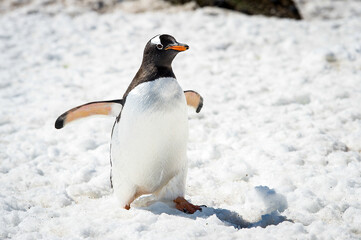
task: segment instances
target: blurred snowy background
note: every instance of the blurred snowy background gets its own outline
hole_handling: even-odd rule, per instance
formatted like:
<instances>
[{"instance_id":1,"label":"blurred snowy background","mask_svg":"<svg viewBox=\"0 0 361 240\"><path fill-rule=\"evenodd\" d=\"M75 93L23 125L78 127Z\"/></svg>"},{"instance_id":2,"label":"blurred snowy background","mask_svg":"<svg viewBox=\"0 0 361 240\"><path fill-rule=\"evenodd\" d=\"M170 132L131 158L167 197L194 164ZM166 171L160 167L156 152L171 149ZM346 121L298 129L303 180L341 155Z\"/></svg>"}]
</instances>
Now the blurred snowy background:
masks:
<instances>
[{"instance_id":1,"label":"blurred snowy background","mask_svg":"<svg viewBox=\"0 0 361 240\"><path fill-rule=\"evenodd\" d=\"M28 13L32 13L44 11L52 14L62 12L67 12L71 14L79 14L80 12L92 10L102 13L115 11L120 9L121 10L135 13L158 10L162 10L169 11L170 9L174 11L174 6L169 3L181 3L190 1L188 0L4 0L0 2L0 12L6 12L20 8L25 8ZM356 16L360 16L361 12L360 8L361 0L302 0L254 0L254 2L259 2L268 7L267 1L271 3L268 5L277 5L290 6L295 4L304 19L310 20L313 19L338 19ZM178 6L175 10L188 10L197 8L197 4L195 2L191 2L182 6ZM232 1L232 0L194 0L205 5L209 2L214 2L214 4L222 6L222 3ZM250 0L233 0L235 2L243 2L243 5L247 5Z\"/></svg>"},{"instance_id":2,"label":"blurred snowy background","mask_svg":"<svg viewBox=\"0 0 361 240\"><path fill-rule=\"evenodd\" d=\"M261 16L250 16L240 13L212 7L200 8L191 3L178 7L156 0L123 1L118 3L103 1L104 5L112 6L101 12L95 11L100 1L7 0L0 3L0 239L263 239L361 239L361 1L313 0L296 0L297 5L304 19L300 21ZM200 115L189 110L190 132L188 149L189 167L186 197L196 204L205 204L209 207L193 215L186 215L160 202L147 207L133 207L129 212L120 208L113 197L109 182L109 153L110 133L114 119L96 118L72 123L60 131L54 128L54 119L69 108L91 101L120 98L139 67L144 46L149 39L158 33L167 33L190 45L190 50L177 56L172 67L182 87L200 92L204 98L204 107Z\"/></svg>"}]
</instances>

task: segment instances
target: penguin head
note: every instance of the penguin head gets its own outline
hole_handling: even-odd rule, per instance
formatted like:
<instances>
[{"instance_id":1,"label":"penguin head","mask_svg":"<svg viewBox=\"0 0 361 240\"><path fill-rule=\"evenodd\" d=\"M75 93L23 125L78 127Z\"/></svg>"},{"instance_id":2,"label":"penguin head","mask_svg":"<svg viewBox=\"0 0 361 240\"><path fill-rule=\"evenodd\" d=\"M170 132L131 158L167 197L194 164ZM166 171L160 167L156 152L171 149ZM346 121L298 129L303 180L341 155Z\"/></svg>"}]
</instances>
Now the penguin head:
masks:
<instances>
[{"instance_id":1,"label":"penguin head","mask_svg":"<svg viewBox=\"0 0 361 240\"><path fill-rule=\"evenodd\" d=\"M170 67L173 60L178 53L189 49L188 45L177 42L173 36L165 34L161 34L163 35L158 35L149 40L144 50L143 61L144 62L153 64L158 67Z\"/></svg>"}]
</instances>

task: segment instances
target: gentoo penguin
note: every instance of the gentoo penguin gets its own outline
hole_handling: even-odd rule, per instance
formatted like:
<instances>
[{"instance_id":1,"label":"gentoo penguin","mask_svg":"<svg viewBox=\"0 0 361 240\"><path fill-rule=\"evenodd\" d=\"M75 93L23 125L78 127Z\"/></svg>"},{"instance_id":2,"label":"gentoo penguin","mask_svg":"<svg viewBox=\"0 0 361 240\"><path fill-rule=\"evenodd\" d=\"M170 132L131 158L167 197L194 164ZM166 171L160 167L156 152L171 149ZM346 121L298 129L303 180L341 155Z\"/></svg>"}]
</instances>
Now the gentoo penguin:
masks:
<instances>
[{"instance_id":1,"label":"gentoo penguin","mask_svg":"<svg viewBox=\"0 0 361 240\"><path fill-rule=\"evenodd\" d=\"M187 104L195 108L197 113L202 109L204 99L195 91L183 91L176 79L171 66L173 60L178 53L189 49L188 45L179 43L172 36L164 34L153 37L145 46L142 63L138 71L124 94L123 99L88 103L74 108L61 115L55 122L55 126L58 130L71 121L97 114L112 116L116 117L111 136L111 184L122 208L129 209L132 202L141 195L152 194L159 200L169 200L174 202L176 208L187 213L193 213L201 208L188 202L184 199L187 170L187 159L186 155L188 132Z\"/></svg>"}]
</instances>

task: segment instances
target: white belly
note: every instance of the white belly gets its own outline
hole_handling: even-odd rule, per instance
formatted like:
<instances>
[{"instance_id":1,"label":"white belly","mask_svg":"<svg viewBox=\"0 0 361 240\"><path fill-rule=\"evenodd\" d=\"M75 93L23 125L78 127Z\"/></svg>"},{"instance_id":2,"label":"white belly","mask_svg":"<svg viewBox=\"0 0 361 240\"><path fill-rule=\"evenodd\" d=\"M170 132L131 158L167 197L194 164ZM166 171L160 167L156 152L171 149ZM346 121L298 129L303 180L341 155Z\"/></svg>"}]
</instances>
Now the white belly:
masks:
<instances>
[{"instance_id":1,"label":"white belly","mask_svg":"<svg viewBox=\"0 0 361 240\"><path fill-rule=\"evenodd\" d=\"M183 91L175 78L162 78L157 80L140 84L129 93L122 111L120 121L115 125L112 138L111 157L113 165L113 171L112 169L114 189L120 195L129 188L135 187L144 193L152 193L163 187L173 177L186 166L187 162L186 153L188 133L188 123L186 102Z\"/></svg>"}]
</instances>

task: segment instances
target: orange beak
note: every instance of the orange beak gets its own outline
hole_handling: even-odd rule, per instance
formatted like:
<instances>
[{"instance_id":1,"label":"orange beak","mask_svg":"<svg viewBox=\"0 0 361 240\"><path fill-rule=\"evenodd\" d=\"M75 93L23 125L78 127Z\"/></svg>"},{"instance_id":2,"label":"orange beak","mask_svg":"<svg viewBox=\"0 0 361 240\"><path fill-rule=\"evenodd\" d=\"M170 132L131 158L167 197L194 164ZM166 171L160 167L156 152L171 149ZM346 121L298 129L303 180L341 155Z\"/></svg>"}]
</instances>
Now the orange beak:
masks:
<instances>
[{"instance_id":1,"label":"orange beak","mask_svg":"<svg viewBox=\"0 0 361 240\"><path fill-rule=\"evenodd\" d=\"M165 50L169 50L169 49L177 51L184 51L190 48L189 47L189 46L185 44L180 44L176 45L172 45L165 48Z\"/></svg>"}]
</instances>

